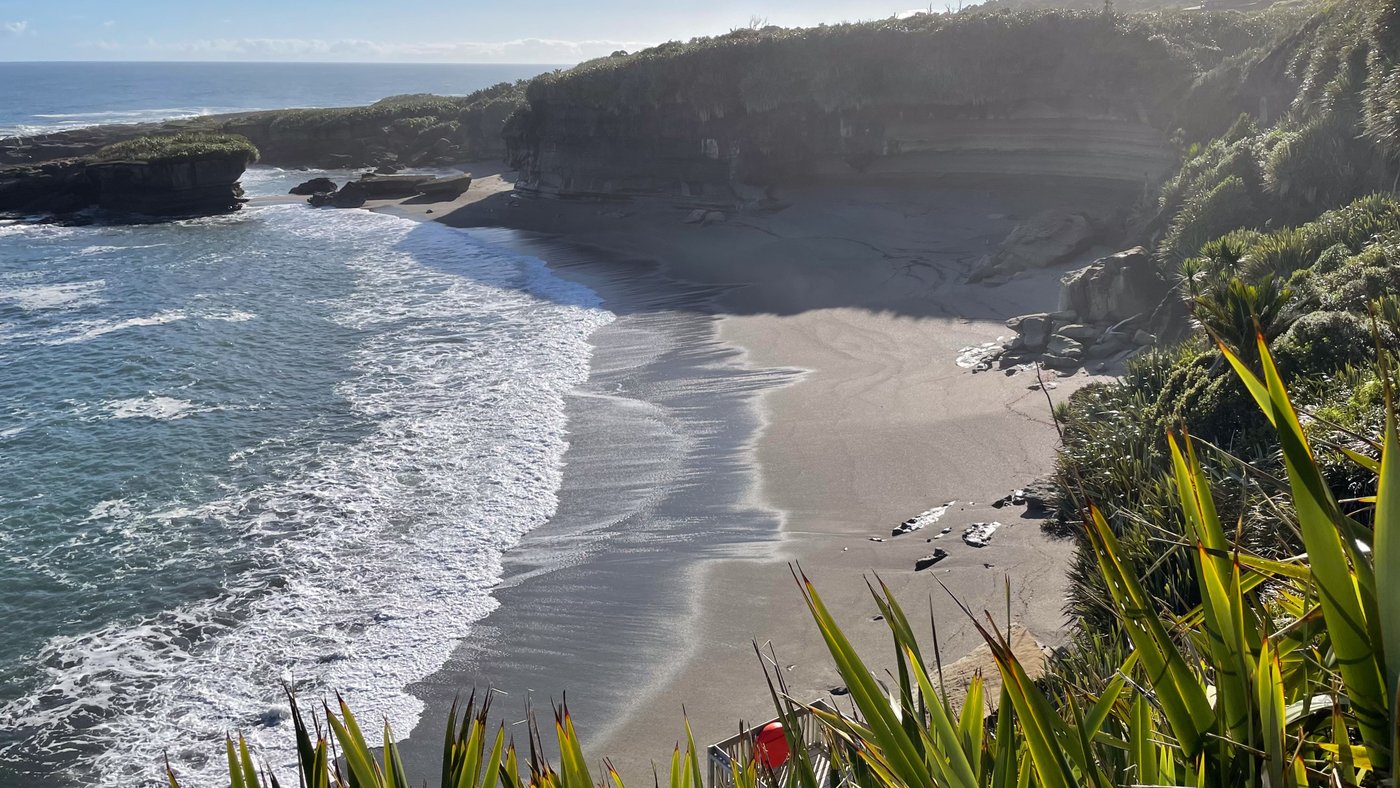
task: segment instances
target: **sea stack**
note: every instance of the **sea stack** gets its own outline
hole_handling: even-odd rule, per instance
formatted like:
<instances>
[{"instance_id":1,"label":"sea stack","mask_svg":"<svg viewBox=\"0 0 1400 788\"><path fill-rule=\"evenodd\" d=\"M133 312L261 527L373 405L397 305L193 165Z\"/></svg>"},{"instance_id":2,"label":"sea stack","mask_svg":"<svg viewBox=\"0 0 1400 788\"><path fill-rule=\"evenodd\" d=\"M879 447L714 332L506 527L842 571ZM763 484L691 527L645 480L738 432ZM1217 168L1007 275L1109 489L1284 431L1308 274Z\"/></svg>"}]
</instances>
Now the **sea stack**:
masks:
<instances>
[{"instance_id":1,"label":"sea stack","mask_svg":"<svg viewBox=\"0 0 1400 788\"><path fill-rule=\"evenodd\" d=\"M138 138L104 148L91 157L0 170L0 212L69 214L95 207L112 214L154 217L179 217L213 215L238 210L243 202L239 180L249 164L257 160L257 149L245 139L231 135L184 134L171 136Z\"/></svg>"}]
</instances>

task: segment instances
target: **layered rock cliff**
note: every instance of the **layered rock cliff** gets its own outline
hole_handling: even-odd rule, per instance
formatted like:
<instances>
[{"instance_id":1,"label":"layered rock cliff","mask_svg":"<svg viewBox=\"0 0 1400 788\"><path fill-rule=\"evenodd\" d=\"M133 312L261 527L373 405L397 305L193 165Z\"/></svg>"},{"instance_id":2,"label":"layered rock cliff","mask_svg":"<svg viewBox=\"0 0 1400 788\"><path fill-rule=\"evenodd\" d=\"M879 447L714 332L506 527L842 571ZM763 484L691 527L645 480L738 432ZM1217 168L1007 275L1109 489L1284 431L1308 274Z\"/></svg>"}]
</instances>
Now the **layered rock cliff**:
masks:
<instances>
[{"instance_id":1,"label":"layered rock cliff","mask_svg":"<svg viewBox=\"0 0 1400 788\"><path fill-rule=\"evenodd\" d=\"M1178 106L1196 78L1229 54L1267 35L1241 14L1132 18L1103 13L1052 12L917 16L911 19L813 29L747 31L595 61L568 72L538 78L527 87L527 102L506 127L511 162L521 170L521 188L549 194L668 195L725 202L802 178L926 178L953 175L1040 175L1095 178L1138 184L1162 178L1179 156L1167 140Z\"/></svg>"},{"instance_id":2,"label":"layered rock cliff","mask_svg":"<svg viewBox=\"0 0 1400 788\"><path fill-rule=\"evenodd\" d=\"M93 157L52 161L43 164L0 169L0 213L31 214L68 214L95 207L114 214L131 214L154 217L209 215L237 210L243 204L240 179L248 164L257 159L257 151L243 138L186 135L178 137L139 138L102 149Z\"/></svg>"}]
</instances>

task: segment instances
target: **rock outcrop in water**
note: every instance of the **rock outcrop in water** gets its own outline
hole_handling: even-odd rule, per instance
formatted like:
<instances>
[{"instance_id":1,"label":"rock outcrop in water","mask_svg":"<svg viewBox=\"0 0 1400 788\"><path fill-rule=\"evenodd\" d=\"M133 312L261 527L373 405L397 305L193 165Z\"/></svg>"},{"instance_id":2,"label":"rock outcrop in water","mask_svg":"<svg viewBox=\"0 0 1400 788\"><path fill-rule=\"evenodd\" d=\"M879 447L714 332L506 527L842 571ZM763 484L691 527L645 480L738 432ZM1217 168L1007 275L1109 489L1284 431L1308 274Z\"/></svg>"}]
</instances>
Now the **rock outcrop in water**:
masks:
<instances>
[{"instance_id":1,"label":"rock outcrop in water","mask_svg":"<svg viewBox=\"0 0 1400 788\"><path fill-rule=\"evenodd\" d=\"M103 149L93 158L59 160L36 165L0 169L0 213L23 214L69 214L95 207L113 214L158 217L213 215L241 208L243 192L239 181L248 164L255 160L258 152L244 139L225 136L189 135L170 137L140 138Z\"/></svg>"}]
</instances>

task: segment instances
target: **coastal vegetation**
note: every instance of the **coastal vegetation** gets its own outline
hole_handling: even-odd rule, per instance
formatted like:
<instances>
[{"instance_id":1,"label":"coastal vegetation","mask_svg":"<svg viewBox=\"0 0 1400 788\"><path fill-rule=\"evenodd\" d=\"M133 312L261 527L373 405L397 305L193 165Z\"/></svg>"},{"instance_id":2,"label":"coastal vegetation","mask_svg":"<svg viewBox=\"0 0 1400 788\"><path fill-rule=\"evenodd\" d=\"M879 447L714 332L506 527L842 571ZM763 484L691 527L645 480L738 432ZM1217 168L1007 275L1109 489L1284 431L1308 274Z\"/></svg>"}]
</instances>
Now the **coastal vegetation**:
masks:
<instances>
[{"instance_id":1,"label":"coastal vegetation","mask_svg":"<svg viewBox=\"0 0 1400 788\"><path fill-rule=\"evenodd\" d=\"M1221 509L1250 547L1267 555L1291 555L1301 544L1296 515L1279 496L1283 465L1266 419L1251 407L1249 390L1225 367L1217 341L1257 366L1253 339L1258 331L1286 374L1296 381L1309 432L1319 441L1322 480L1343 499L1365 498L1366 480L1355 475L1352 455L1375 453L1366 439L1382 423L1384 370L1374 355L1395 353L1400 204L1393 195L1396 155L1396 3L1370 1L1324 5L1295 32L1224 67L1238 83L1287 100L1273 121L1258 114L1241 114L1221 136L1188 150L1179 172L1165 183L1155 214L1140 230L1157 236L1157 264L1175 281L1193 319L1178 344L1136 359L1118 383L1088 386L1058 412L1065 431L1057 476L1067 517L1085 497L1097 502L1153 594L1179 613L1197 604L1185 521L1171 509L1170 458L1157 436L1183 426L1199 441L1223 490ZM1082 545L1073 572L1071 612L1084 620L1075 649L1097 649L1092 631L1116 615L1093 566L1087 536L1076 534ZM1213 90L1210 76L1197 82L1196 92ZM1377 303L1375 320L1366 310Z\"/></svg>"},{"instance_id":2,"label":"coastal vegetation","mask_svg":"<svg viewBox=\"0 0 1400 788\"><path fill-rule=\"evenodd\" d=\"M282 163L316 163L326 167L392 164L429 164L504 156L501 131L507 119L524 100L524 82L503 82L461 97L414 94L389 97L366 106L337 108L276 110L244 114L210 121L218 131L236 133L249 137L262 149L267 160Z\"/></svg>"},{"instance_id":3,"label":"coastal vegetation","mask_svg":"<svg viewBox=\"0 0 1400 788\"><path fill-rule=\"evenodd\" d=\"M152 163L164 163L181 162L207 158L223 157L241 159L245 166L258 160L259 150L247 139L238 135L196 132L178 134L145 136L112 144L97 151L93 158L99 161L122 161Z\"/></svg>"},{"instance_id":4,"label":"coastal vegetation","mask_svg":"<svg viewBox=\"0 0 1400 788\"><path fill-rule=\"evenodd\" d=\"M498 84L458 98L428 94L411 94L387 97L367 106L339 108L286 110L275 112L272 121L273 128L308 130L318 134L332 134L337 130L351 128L364 124L374 124L421 133L434 128L455 131L464 126L476 127L485 134L499 133L499 126L516 107L522 94L523 82Z\"/></svg>"},{"instance_id":5,"label":"coastal vegetation","mask_svg":"<svg viewBox=\"0 0 1400 788\"><path fill-rule=\"evenodd\" d=\"M1059 657L1061 670L1040 685L1033 681L994 616L965 609L990 649L1001 681L995 704L983 676L974 676L956 708L943 681L936 626L925 639L883 582L871 584L872 598L892 637L895 667L886 683L864 663L811 582L797 570L793 575L850 696L850 712L805 705L787 694L779 670L768 672L772 698L792 756L780 774L754 760L729 764L735 788L819 788L818 759L827 760L832 775L862 788L1127 785L1276 786L1389 784L1397 747L1396 689L1400 687L1400 594L1384 569L1400 559L1400 451L1394 397L1393 352L1377 355L1381 431L1361 438L1367 450L1344 452L1369 493L1349 500L1334 497L1313 445L1327 445L1324 432L1303 422L1263 336L1255 334L1253 363L1222 344L1218 350L1270 432L1281 455L1272 529L1294 533L1299 547L1283 554L1252 546L1216 494L1238 485L1219 480L1197 449L1212 447L1181 431L1164 438L1170 469L1159 482L1181 527L1174 543L1187 557L1181 576L1198 602L1177 612L1162 604L1097 504L1085 502L1081 527L1109 616L1095 634L1097 650ZM607 761L595 779L567 708L556 708L553 727L560 755L557 766L545 758L538 722L531 717L527 759L501 727L489 730L488 706L469 701L460 719L454 704L444 736L441 785L463 788L587 787L623 783ZM301 785L311 788L409 788L403 762L386 725L380 758L344 701L308 721L291 697ZM236 788L271 788L280 784L240 740L225 743L231 783ZM699 752L687 726L685 750L678 745L670 760L669 786L680 788L703 786ZM815 752L801 733L800 714L813 714L820 725ZM1393 305L1373 307L1373 322L1394 311ZM1091 656L1108 669L1088 669Z\"/></svg>"},{"instance_id":6,"label":"coastal vegetation","mask_svg":"<svg viewBox=\"0 0 1400 788\"><path fill-rule=\"evenodd\" d=\"M526 90L530 105L607 105L619 112L634 114L677 101L692 106L699 115L769 111L779 107L815 105L829 112L884 106L987 106L1027 97L1046 99L1069 94L1085 101L1156 113L1172 107L1197 73L1215 67L1229 54L1267 43L1279 28L1280 16L1232 14L1160 14L1137 16L1056 10L1043 12L925 14L868 22L795 29L772 27L749 29L594 60L531 80ZM514 122L527 120L528 108Z\"/></svg>"}]
</instances>

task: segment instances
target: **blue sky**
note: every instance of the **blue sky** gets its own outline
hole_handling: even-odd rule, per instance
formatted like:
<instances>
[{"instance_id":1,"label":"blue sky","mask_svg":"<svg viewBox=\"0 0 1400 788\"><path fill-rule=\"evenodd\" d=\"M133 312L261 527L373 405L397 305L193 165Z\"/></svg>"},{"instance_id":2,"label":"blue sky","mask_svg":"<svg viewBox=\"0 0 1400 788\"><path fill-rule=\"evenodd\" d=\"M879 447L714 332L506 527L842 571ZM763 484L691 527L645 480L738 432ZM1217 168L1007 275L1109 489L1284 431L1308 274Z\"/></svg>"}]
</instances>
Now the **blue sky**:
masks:
<instances>
[{"instance_id":1,"label":"blue sky","mask_svg":"<svg viewBox=\"0 0 1400 788\"><path fill-rule=\"evenodd\" d=\"M909 0L533 0L436 0L29 0L0 0L0 60L168 60L565 63L670 40L724 32L758 17L777 25L801 25L878 18L909 11Z\"/></svg>"}]
</instances>

